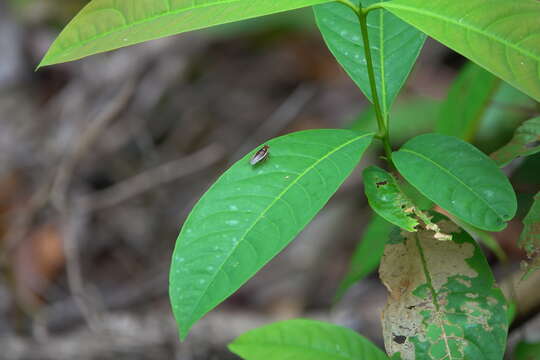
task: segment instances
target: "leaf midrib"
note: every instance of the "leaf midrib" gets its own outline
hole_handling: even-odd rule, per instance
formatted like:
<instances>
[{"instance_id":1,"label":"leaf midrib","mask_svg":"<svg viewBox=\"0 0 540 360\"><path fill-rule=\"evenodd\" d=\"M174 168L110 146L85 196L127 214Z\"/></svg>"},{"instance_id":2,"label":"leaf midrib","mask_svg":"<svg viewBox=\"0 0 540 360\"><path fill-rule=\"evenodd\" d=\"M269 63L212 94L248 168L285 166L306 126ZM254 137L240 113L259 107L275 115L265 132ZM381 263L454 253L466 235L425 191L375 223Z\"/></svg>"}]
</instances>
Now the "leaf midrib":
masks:
<instances>
[{"instance_id":1,"label":"leaf midrib","mask_svg":"<svg viewBox=\"0 0 540 360\"><path fill-rule=\"evenodd\" d=\"M427 157L422 154L409 149L403 148L399 151L408 152L421 158L431 163L454 179L460 183L486 205L490 210L494 212L496 216L504 221L499 213L487 202L472 188L462 181L462 180L447 169L439 164L433 160Z\"/></svg>"},{"instance_id":2,"label":"leaf midrib","mask_svg":"<svg viewBox=\"0 0 540 360\"><path fill-rule=\"evenodd\" d=\"M221 264L217 268L213 276L199 298L196 304L191 308L194 310L192 313L198 308L202 299L217 277L217 276L222 270L224 266L235 252L239 245L245 241L246 237L257 224L263 219L266 214L292 187L298 183L300 179L324 160L336 152L345 147L363 138L374 135L371 132L354 138L337 147L316 161L302 172L288 185L279 193L276 197L260 214L243 234L227 256L226 256ZM192 314L187 323L191 323L194 317Z\"/></svg>"},{"instance_id":3,"label":"leaf midrib","mask_svg":"<svg viewBox=\"0 0 540 360\"><path fill-rule=\"evenodd\" d=\"M61 54L83 46L95 40L106 37L117 32L127 29L131 27L151 22L154 20L176 15L196 9L225 5L243 1L250 3L246 0L228 0L224 1L221 1L217 3L208 3L200 5L192 6L176 10L169 10L150 17L121 26L109 31L101 33L79 42L71 46L66 47L55 53L51 54L51 58L57 57ZM92 12L90 11L87 13L81 13L81 19L82 18ZM99 9L102 10L115 9L113 8ZM74 20L73 24L78 20L78 16ZM196 27L191 30L195 30L198 28ZM170 8L170 3L168 0L168 4ZM319 2L323 4L323 1ZM46 55L45 60L48 56ZM329 0L325 2L332 1ZM46 65L46 63L41 65ZM83 7L82 11L84 11ZM68 26L72 24L68 24Z\"/></svg>"},{"instance_id":4,"label":"leaf midrib","mask_svg":"<svg viewBox=\"0 0 540 360\"><path fill-rule=\"evenodd\" d=\"M515 50L520 53L537 61L540 61L540 55L535 54L520 46L504 40L503 38L493 33L491 33L467 23L455 21L455 18L444 16L435 12L401 4L396 4L393 2L381 2L379 6L391 9L399 9L426 16L439 19L471 31L475 32Z\"/></svg>"}]
</instances>

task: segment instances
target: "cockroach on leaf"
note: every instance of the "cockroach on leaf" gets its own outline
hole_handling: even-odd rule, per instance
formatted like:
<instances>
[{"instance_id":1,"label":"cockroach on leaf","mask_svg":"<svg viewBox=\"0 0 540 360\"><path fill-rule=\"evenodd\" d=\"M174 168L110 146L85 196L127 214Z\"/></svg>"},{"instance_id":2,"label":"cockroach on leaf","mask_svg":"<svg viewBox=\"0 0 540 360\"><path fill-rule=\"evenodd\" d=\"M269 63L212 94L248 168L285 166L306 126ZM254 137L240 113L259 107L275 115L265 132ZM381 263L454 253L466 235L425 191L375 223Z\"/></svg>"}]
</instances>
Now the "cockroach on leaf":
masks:
<instances>
[{"instance_id":1,"label":"cockroach on leaf","mask_svg":"<svg viewBox=\"0 0 540 360\"><path fill-rule=\"evenodd\" d=\"M269 145L265 145L257 151L252 157L250 160L250 165L254 166L262 162L268 158L269 156Z\"/></svg>"}]
</instances>

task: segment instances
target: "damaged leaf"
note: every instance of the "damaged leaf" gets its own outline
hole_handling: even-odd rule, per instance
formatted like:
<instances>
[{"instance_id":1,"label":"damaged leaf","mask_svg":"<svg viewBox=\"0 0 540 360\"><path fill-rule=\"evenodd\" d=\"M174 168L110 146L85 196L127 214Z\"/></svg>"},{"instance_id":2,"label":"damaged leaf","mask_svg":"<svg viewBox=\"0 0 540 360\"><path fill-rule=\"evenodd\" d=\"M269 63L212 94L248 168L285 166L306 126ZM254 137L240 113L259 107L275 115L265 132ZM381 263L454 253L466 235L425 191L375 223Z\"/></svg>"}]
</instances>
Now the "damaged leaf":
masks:
<instances>
[{"instance_id":1,"label":"damaged leaf","mask_svg":"<svg viewBox=\"0 0 540 360\"><path fill-rule=\"evenodd\" d=\"M524 228L520 236L519 244L526 252L528 257L531 261L526 267L526 275L527 275L536 270L540 269L540 192L535 195L533 204L530 209L527 215L523 220Z\"/></svg>"},{"instance_id":2,"label":"damaged leaf","mask_svg":"<svg viewBox=\"0 0 540 360\"><path fill-rule=\"evenodd\" d=\"M502 359L506 343L507 326L506 302L502 293L496 286L488 264L479 247L470 236L441 215L436 215L433 220L443 231L452 233L452 240L443 242L435 240L433 231L423 230L413 233L402 232L404 242L387 244L380 268L380 277L389 291L389 298L383 313L383 324L385 345L387 352L392 358L399 357L403 359Z\"/></svg>"},{"instance_id":3,"label":"damaged leaf","mask_svg":"<svg viewBox=\"0 0 540 360\"><path fill-rule=\"evenodd\" d=\"M513 137L509 143L492 154L491 157L499 166L505 166L517 157L531 155L540 152L540 117L536 117L525 122L520 126L516 130Z\"/></svg>"},{"instance_id":4,"label":"damaged leaf","mask_svg":"<svg viewBox=\"0 0 540 360\"><path fill-rule=\"evenodd\" d=\"M416 231L420 226L436 232L435 237L440 240L450 240L450 236L441 232L437 225L432 223L431 218L419 209L401 189L398 184L394 176L382 169L375 166L370 166L364 170L363 174L364 182L364 189L370 205L375 212L389 222L405 230L412 232Z\"/></svg>"},{"instance_id":5,"label":"damaged leaf","mask_svg":"<svg viewBox=\"0 0 540 360\"><path fill-rule=\"evenodd\" d=\"M375 166L370 166L363 171L364 189L370 205L375 212L389 222L411 232L416 231L415 227L419 225L418 221L414 216L414 205L401 191L394 177L389 173L382 169Z\"/></svg>"}]
</instances>

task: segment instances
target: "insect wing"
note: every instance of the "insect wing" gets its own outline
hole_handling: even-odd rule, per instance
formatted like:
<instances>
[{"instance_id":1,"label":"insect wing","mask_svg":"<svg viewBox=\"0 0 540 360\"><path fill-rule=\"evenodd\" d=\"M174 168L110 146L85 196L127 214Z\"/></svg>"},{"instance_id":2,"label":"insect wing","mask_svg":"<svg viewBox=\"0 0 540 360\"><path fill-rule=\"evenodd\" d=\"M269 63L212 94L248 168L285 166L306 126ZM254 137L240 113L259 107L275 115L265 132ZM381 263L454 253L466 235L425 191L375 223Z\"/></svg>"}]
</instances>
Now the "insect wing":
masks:
<instances>
[{"instance_id":1,"label":"insect wing","mask_svg":"<svg viewBox=\"0 0 540 360\"><path fill-rule=\"evenodd\" d=\"M251 165L255 165L264 160L268 157L269 151L269 147L268 145L264 145L263 147L256 152L250 160L250 163Z\"/></svg>"}]
</instances>

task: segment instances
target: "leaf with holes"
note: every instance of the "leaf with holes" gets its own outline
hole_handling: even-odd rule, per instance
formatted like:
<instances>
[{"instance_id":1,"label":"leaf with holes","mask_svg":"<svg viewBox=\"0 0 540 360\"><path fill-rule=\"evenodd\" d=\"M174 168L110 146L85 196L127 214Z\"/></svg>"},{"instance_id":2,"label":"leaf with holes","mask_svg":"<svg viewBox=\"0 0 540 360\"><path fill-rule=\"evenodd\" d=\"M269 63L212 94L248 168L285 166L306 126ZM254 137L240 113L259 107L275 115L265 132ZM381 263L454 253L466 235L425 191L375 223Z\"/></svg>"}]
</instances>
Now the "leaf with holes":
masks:
<instances>
[{"instance_id":1,"label":"leaf with holes","mask_svg":"<svg viewBox=\"0 0 540 360\"><path fill-rule=\"evenodd\" d=\"M366 228L359 243L354 251L349 267L349 270L339 286L333 302L339 301L351 286L364 278L378 267L386 242L390 235L393 229L399 229L379 216L374 214Z\"/></svg>"},{"instance_id":2,"label":"leaf with holes","mask_svg":"<svg viewBox=\"0 0 540 360\"><path fill-rule=\"evenodd\" d=\"M441 107L437 122L436 132L451 136L455 136L467 141L472 141L480 125L480 123L493 95L497 89L501 81L495 76L473 63L468 63L460 73L452 85L446 99Z\"/></svg>"},{"instance_id":3,"label":"leaf with holes","mask_svg":"<svg viewBox=\"0 0 540 360\"><path fill-rule=\"evenodd\" d=\"M540 117L536 117L525 122L519 127L517 129L511 141L506 145L492 154L491 153L491 158L495 160L495 162L501 166L505 166L517 157L531 155L540 152Z\"/></svg>"},{"instance_id":4,"label":"leaf with holes","mask_svg":"<svg viewBox=\"0 0 540 360\"><path fill-rule=\"evenodd\" d=\"M194 323L235 291L278 253L300 232L325 204L358 163L362 154L372 140L373 133L359 134L345 130L310 130L290 134L268 141L268 157L254 166L250 164L250 159L259 149L253 151L235 164L220 177L196 204L182 228L174 251L170 274L170 296L174 314L179 324L180 336L184 338Z\"/></svg>"},{"instance_id":5,"label":"leaf with holes","mask_svg":"<svg viewBox=\"0 0 540 360\"><path fill-rule=\"evenodd\" d=\"M39 66L43 66L75 60L91 55L155 39L212 26L271 14L324 3L332 0L188 0L91 0L65 28L51 46Z\"/></svg>"},{"instance_id":6,"label":"leaf with holes","mask_svg":"<svg viewBox=\"0 0 540 360\"><path fill-rule=\"evenodd\" d=\"M298 360L354 360L358 359L381 360L389 359L383 352L372 343L352 330L331 324L312 320L295 319L272 324L248 332L242 335L229 345L230 350L244 359L249 360L291 359Z\"/></svg>"},{"instance_id":7,"label":"leaf with holes","mask_svg":"<svg viewBox=\"0 0 540 360\"><path fill-rule=\"evenodd\" d=\"M369 30L370 50L373 58L377 88L383 113L388 114L394 99L405 82L412 68L425 41L425 35L387 11L369 14L367 20ZM368 99L372 101L372 97L359 21L357 15L348 7L335 1L334 3L319 5L314 7L317 24L329 49L354 82L358 85ZM364 7L380 1L374 0L361 1ZM352 4L359 5L361 0L351 0Z\"/></svg>"},{"instance_id":8,"label":"leaf with holes","mask_svg":"<svg viewBox=\"0 0 540 360\"><path fill-rule=\"evenodd\" d=\"M536 0L470 0L466 1L444 0L394 0L376 5L385 9L496 75L540 102L540 21L540 2Z\"/></svg>"},{"instance_id":9,"label":"leaf with holes","mask_svg":"<svg viewBox=\"0 0 540 360\"><path fill-rule=\"evenodd\" d=\"M520 236L519 243L520 247L525 250L529 259L531 259L531 263L527 265L527 275L539 269L540 269L540 192L535 195L533 203L527 215L523 220L524 228Z\"/></svg>"},{"instance_id":10,"label":"leaf with holes","mask_svg":"<svg viewBox=\"0 0 540 360\"><path fill-rule=\"evenodd\" d=\"M444 231L452 234L452 241L437 241L432 231L424 230L413 233L402 232L401 242L390 243L386 246L380 268L380 277L390 293L387 304L383 312L383 331L385 346L388 354L406 359L474 359L499 360L503 358L506 343L507 325L506 301L501 291L495 286L494 279L489 266L479 247L471 237L447 219L437 214L433 221Z\"/></svg>"},{"instance_id":11,"label":"leaf with holes","mask_svg":"<svg viewBox=\"0 0 540 360\"><path fill-rule=\"evenodd\" d=\"M471 145L457 138L438 134L424 134L410 140L398 151L393 153L392 158L396 167L406 180L419 190L422 194L453 215L478 228L490 231L499 231L505 228L506 224L515 214L517 209L517 200L510 182L493 161L478 149Z\"/></svg>"},{"instance_id":12,"label":"leaf with holes","mask_svg":"<svg viewBox=\"0 0 540 360\"><path fill-rule=\"evenodd\" d=\"M416 231L415 227L419 224L417 219L415 218L414 205L405 195L400 189L395 178L389 173L382 169L375 166L370 166L363 171L364 187L365 194L372 209L380 216L389 222L406 230L412 232Z\"/></svg>"}]
</instances>

